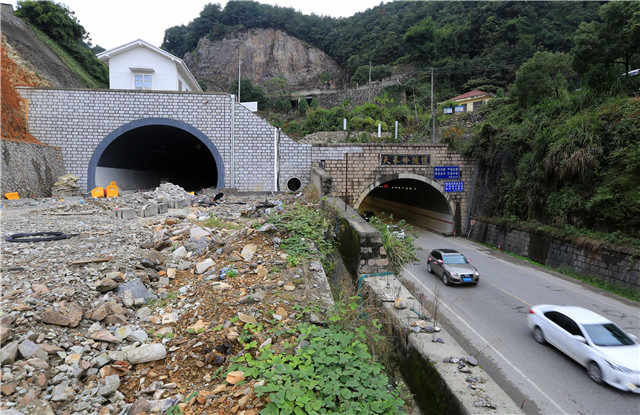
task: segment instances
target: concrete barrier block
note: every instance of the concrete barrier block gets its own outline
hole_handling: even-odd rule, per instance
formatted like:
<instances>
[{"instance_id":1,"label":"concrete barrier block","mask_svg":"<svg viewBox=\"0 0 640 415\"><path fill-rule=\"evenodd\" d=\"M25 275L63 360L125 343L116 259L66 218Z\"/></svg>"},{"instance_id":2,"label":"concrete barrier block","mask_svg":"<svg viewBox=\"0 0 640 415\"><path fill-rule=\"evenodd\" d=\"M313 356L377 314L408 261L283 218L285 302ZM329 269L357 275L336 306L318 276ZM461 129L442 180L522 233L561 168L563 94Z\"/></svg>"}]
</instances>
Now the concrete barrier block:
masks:
<instances>
[{"instance_id":1,"label":"concrete barrier block","mask_svg":"<svg viewBox=\"0 0 640 415\"><path fill-rule=\"evenodd\" d=\"M131 208L125 208L121 209L117 209L119 219L120 218L126 220L131 220L135 218L136 214L135 209Z\"/></svg>"},{"instance_id":2,"label":"concrete barrier block","mask_svg":"<svg viewBox=\"0 0 640 415\"><path fill-rule=\"evenodd\" d=\"M158 205L155 203L149 203L145 205L144 205L141 210L141 216L144 217L149 217L154 216L158 214Z\"/></svg>"}]
</instances>

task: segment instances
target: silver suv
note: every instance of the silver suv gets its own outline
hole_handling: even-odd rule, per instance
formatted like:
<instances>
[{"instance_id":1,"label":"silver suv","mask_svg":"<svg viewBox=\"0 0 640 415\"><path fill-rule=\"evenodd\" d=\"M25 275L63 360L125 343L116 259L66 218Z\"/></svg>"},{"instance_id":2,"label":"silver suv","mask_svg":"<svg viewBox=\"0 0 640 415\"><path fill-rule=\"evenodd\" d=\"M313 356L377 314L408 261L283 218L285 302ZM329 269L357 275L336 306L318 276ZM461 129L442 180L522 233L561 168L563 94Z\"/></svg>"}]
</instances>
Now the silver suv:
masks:
<instances>
[{"instance_id":1,"label":"silver suv","mask_svg":"<svg viewBox=\"0 0 640 415\"><path fill-rule=\"evenodd\" d=\"M427 263L427 268L428 272L441 276L442 280L445 285L456 284L477 284L479 280L479 274L477 270L464 255L452 249L437 249L432 251L429 255Z\"/></svg>"}]
</instances>

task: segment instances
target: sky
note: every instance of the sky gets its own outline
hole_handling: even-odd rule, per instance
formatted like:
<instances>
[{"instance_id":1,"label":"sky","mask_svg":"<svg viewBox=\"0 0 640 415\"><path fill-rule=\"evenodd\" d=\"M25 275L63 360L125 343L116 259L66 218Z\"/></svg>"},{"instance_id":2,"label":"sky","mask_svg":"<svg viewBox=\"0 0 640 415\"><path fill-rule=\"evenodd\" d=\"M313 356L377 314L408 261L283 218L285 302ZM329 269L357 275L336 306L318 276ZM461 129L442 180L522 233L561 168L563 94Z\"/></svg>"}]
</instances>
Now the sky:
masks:
<instances>
[{"instance_id":1,"label":"sky","mask_svg":"<svg viewBox=\"0 0 640 415\"><path fill-rule=\"evenodd\" d=\"M164 37L164 31L170 27L188 23L197 17L207 3L217 3L225 7L227 0L54 0L58 3L63 3L71 10L90 36L93 46L98 45L108 50L140 38L160 48ZM258 0L261 3L295 8L305 14L314 14L336 17L346 17L389 1L373 0ZM10 1L16 9L17 0Z\"/></svg>"}]
</instances>

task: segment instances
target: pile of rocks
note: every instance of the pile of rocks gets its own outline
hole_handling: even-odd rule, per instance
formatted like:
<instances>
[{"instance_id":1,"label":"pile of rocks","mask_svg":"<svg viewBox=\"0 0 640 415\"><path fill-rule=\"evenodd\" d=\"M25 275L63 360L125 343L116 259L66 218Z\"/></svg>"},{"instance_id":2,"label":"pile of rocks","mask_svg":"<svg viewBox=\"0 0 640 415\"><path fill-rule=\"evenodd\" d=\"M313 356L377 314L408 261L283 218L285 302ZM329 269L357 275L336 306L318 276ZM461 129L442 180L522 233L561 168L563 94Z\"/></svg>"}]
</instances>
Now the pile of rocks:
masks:
<instances>
[{"instance_id":1,"label":"pile of rocks","mask_svg":"<svg viewBox=\"0 0 640 415\"><path fill-rule=\"evenodd\" d=\"M60 241L3 244L0 350L1 411L8 414L115 414L164 413L171 407L178 407L184 413L232 413L257 414L266 404L266 396L256 397L252 388L265 382L257 379L246 380L243 372L226 372L231 358L245 352L239 337L244 324L270 325L322 320L321 311L309 314L294 311L293 304L317 303L321 298L330 298L320 263L290 268L279 246L282 236L266 219L262 210L250 207L270 205L278 207L293 205L286 195L282 200L267 200L263 197L231 196L228 201L209 208L187 207L149 218L121 221L108 214L114 201L105 199L52 201L8 206L2 213L5 233L60 231L73 237ZM257 333L257 344L278 347L287 339L267 338ZM214 213L222 225L209 228L199 223ZM156 197L177 194L175 186L152 193ZM52 220L52 212L83 213L61 215ZM87 204L103 208L87 212Z\"/></svg>"},{"instance_id":2,"label":"pile of rocks","mask_svg":"<svg viewBox=\"0 0 640 415\"><path fill-rule=\"evenodd\" d=\"M81 194L80 188L78 184L79 177L70 174L66 174L59 177L52 187L52 198L59 198L75 196L80 196Z\"/></svg>"}]
</instances>

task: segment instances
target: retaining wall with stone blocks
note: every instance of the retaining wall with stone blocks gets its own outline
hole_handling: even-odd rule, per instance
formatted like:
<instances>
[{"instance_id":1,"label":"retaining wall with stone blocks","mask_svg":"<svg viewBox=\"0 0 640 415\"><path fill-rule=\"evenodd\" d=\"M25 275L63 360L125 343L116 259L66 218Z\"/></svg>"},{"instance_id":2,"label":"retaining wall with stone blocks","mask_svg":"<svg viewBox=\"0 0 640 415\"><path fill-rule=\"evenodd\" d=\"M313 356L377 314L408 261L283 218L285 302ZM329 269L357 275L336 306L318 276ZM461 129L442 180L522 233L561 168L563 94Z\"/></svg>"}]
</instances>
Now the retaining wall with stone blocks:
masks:
<instances>
[{"instance_id":1,"label":"retaining wall with stone blocks","mask_svg":"<svg viewBox=\"0 0 640 415\"><path fill-rule=\"evenodd\" d=\"M46 145L0 139L1 158L0 194L12 192L17 192L21 198L36 197L50 197L52 187L59 177L66 174L61 149L57 147Z\"/></svg>"},{"instance_id":2,"label":"retaining wall with stone blocks","mask_svg":"<svg viewBox=\"0 0 640 415\"><path fill-rule=\"evenodd\" d=\"M476 220L471 232L470 237L475 240L495 246L500 245L500 249L516 253L529 258L537 262L556 268L566 266L583 275L595 276L605 281L640 292L640 259L633 257L633 252L627 249L602 246L598 247L545 235L539 233L520 230Z\"/></svg>"},{"instance_id":3,"label":"retaining wall with stone blocks","mask_svg":"<svg viewBox=\"0 0 640 415\"><path fill-rule=\"evenodd\" d=\"M313 167L311 177L311 181L315 187L318 192L318 199L322 199L322 198L331 194L332 186L332 177L319 167Z\"/></svg>"},{"instance_id":4,"label":"retaining wall with stone blocks","mask_svg":"<svg viewBox=\"0 0 640 415\"><path fill-rule=\"evenodd\" d=\"M417 403L424 413L457 415L482 414L512 414L516 415L524 413L499 385L479 366L468 365L470 373L464 373L459 370L457 364L443 363L444 359L453 357L460 358L469 355L445 329L436 334L443 342L433 342L434 335L424 332L416 333L411 330L413 323L421 318L416 310L425 310L420 304L395 276L370 276L362 280L365 296L375 300L375 305L383 310L390 318L390 325L394 330L397 346L401 349L398 354L401 375L408 385ZM397 309L393 302L396 297L400 297L406 302L407 308ZM475 389L470 389L469 377L481 377L485 382L475 384ZM490 404L495 407L491 409L482 404Z\"/></svg>"},{"instance_id":5,"label":"retaining wall with stone blocks","mask_svg":"<svg viewBox=\"0 0 640 415\"><path fill-rule=\"evenodd\" d=\"M323 203L323 208L328 211L333 222L337 224L337 233L338 247L347 268L354 275L369 274L387 272L389 264L387 254L382 243L382 239L378 231L369 224L339 198L326 198Z\"/></svg>"}]
</instances>

